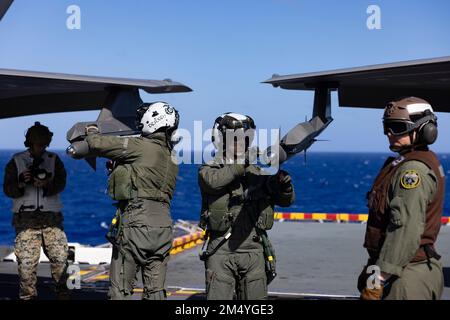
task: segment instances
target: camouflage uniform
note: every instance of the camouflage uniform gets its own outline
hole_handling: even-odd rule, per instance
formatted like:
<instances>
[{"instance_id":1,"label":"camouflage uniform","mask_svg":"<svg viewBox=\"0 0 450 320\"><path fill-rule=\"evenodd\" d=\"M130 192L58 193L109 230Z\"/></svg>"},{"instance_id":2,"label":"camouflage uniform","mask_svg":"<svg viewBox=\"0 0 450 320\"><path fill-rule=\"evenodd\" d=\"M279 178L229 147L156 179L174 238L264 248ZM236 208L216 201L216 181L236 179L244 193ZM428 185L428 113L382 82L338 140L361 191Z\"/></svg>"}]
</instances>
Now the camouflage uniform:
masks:
<instances>
[{"instance_id":1,"label":"camouflage uniform","mask_svg":"<svg viewBox=\"0 0 450 320\"><path fill-rule=\"evenodd\" d=\"M41 247L50 261L52 277L56 285L56 291L59 297L66 297L68 292L66 285L67 275L66 271L68 266L67 262L68 250L67 239L63 229L63 215L59 212L47 212L35 211L31 212L14 212L12 225L15 227L16 235L14 252L17 258L20 283L19 299L34 299L37 295L36 285L37 279L37 267L39 262ZM19 186L17 168L14 161L12 160L6 165L4 180L4 191L7 196L11 198L18 198L23 195L23 191ZM64 190L66 182L66 172L63 164L57 156L55 166L55 172L54 177L45 189L46 195L51 195L60 193Z\"/></svg>"},{"instance_id":2,"label":"camouflage uniform","mask_svg":"<svg viewBox=\"0 0 450 320\"><path fill-rule=\"evenodd\" d=\"M20 299L29 299L37 296L36 285L37 278L36 273L42 247L51 264L51 273L56 286L57 293L62 295L66 288L67 255L68 249L66 236L63 230L58 227L44 227L42 228L28 228L16 231L17 235L15 241L15 252L18 262L18 267L20 278Z\"/></svg>"}]
</instances>

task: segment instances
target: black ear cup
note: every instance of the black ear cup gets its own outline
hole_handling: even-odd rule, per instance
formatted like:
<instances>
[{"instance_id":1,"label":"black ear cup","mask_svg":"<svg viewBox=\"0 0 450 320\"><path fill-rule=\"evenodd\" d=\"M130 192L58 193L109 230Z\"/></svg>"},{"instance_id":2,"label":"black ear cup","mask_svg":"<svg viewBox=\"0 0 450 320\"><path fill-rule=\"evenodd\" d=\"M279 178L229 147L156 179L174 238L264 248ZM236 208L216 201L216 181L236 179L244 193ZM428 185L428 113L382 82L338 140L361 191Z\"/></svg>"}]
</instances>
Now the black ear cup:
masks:
<instances>
[{"instance_id":1,"label":"black ear cup","mask_svg":"<svg viewBox=\"0 0 450 320\"><path fill-rule=\"evenodd\" d=\"M31 145L29 139L29 133L27 132L24 143L25 147L27 148L31 147Z\"/></svg>"},{"instance_id":2,"label":"black ear cup","mask_svg":"<svg viewBox=\"0 0 450 320\"><path fill-rule=\"evenodd\" d=\"M437 125L433 122L429 122L424 125L423 126L419 131L419 142L423 144L429 145L433 144L436 140L438 135Z\"/></svg>"}]
</instances>

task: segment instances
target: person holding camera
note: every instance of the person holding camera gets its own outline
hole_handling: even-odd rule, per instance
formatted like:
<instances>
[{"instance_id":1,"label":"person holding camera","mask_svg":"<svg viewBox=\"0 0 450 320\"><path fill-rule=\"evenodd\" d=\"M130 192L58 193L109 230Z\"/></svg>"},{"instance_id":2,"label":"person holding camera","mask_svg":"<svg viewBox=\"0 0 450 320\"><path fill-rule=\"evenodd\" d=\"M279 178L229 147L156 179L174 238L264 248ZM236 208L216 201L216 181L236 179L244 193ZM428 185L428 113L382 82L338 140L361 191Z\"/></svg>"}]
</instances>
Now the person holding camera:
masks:
<instances>
[{"instance_id":1,"label":"person holding camera","mask_svg":"<svg viewBox=\"0 0 450 320\"><path fill-rule=\"evenodd\" d=\"M63 163L55 153L45 151L52 139L53 133L45 126L37 122L27 130L25 144L27 150L15 154L6 166L4 178L4 193L13 200L13 225L16 231L16 235L14 251L18 262L18 271L20 282L19 299L27 300L36 298L37 267L39 263L41 247L50 261L52 277L56 285L57 298L63 299L68 297L68 290L66 285L67 277L67 266L68 248L67 239L63 229L63 217L61 211L62 205L59 195L64 189L66 184L66 173Z\"/></svg>"}]
</instances>

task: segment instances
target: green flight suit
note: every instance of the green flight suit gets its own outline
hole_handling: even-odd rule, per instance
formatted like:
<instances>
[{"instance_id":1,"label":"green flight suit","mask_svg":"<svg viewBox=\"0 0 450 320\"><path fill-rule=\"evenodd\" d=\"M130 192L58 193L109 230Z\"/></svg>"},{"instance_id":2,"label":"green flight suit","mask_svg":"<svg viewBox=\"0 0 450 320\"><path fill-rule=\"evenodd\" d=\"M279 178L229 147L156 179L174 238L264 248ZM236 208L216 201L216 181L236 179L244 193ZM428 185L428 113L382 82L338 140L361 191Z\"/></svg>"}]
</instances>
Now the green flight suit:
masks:
<instances>
[{"instance_id":1,"label":"green flight suit","mask_svg":"<svg viewBox=\"0 0 450 320\"><path fill-rule=\"evenodd\" d=\"M110 278L111 284L109 292L110 299L129 299L132 295L137 271L141 269L144 286L143 299L157 300L166 298L165 283L166 270L173 239L172 222L169 209L175 186L178 166L173 158L164 133L156 133L148 137L123 138L93 134L88 136L86 140L90 149L90 156L100 156L116 161L116 167L111 174L109 189L112 197L118 200L117 206L120 211L121 228L113 252L110 269ZM129 199L124 198L113 193L123 186L128 186L132 188ZM128 168L131 176L127 178L114 173L123 172L122 168Z\"/></svg>"},{"instance_id":2,"label":"green flight suit","mask_svg":"<svg viewBox=\"0 0 450 320\"><path fill-rule=\"evenodd\" d=\"M391 181L389 199L389 204L392 215L386 234L385 240L381 249L379 257L376 263L382 271L393 275L384 291L384 299L389 300L423 300L439 299L443 291L443 277L442 264L437 260L431 257L430 261L410 262L419 248L421 236L424 231L427 207L432 200L437 190L437 178L433 170L421 161L412 160L401 164ZM417 173L420 181L417 186L405 188L402 184L402 179L406 171Z\"/></svg>"},{"instance_id":3,"label":"green flight suit","mask_svg":"<svg viewBox=\"0 0 450 320\"><path fill-rule=\"evenodd\" d=\"M238 299L267 299L267 279L265 265L265 260L261 238L257 231L264 232L273 226L274 205L286 207L292 204L295 198L294 190L291 183L282 191L277 182L277 176L265 175L259 167L253 165L247 166L236 164L220 164L216 161L203 165L199 170L199 184L202 196L202 206L200 226L207 229L209 233L209 239L206 252L215 252L205 260L205 274L207 299L212 300L232 299L235 290ZM224 237L230 230L232 235L226 241ZM230 218L234 221L230 227Z\"/></svg>"}]
</instances>

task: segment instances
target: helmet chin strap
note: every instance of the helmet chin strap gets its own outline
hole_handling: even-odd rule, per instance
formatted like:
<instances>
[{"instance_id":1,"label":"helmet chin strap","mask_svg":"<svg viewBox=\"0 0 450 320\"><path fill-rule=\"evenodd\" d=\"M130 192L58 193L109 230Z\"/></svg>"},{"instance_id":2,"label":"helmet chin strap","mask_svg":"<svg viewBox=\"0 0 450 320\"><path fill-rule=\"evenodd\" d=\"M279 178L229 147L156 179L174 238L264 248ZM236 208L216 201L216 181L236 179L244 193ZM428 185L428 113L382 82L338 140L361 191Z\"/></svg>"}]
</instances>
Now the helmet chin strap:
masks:
<instances>
[{"instance_id":1,"label":"helmet chin strap","mask_svg":"<svg viewBox=\"0 0 450 320\"><path fill-rule=\"evenodd\" d=\"M166 141L170 149L173 150L176 144L177 144L181 141L181 137L174 139L174 133L176 129L175 130L171 130L168 128L164 130L166 138Z\"/></svg>"},{"instance_id":2,"label":"helmet chin strap","mask_svg":"<svg viewBox=\"0 0 450 320\"><path fill-rule=\"evenodd\" d=\"M402 154L415 149L415 148L419 146L417 143L418 138L418 134L417 133L415 138L414 136L414 132L416 132L416 130L414 130L409 133L411 144L399 146L390 145L389 147L391 151L401 154Z\"/></svg>"},{"instance_id":3,"label":"helmet chin strap","mask_svg":"<svg viewBox=\"0 0 450 320\"><path fill-rule=\"evenodd\" d=\"M409 145L395 146L392 145L389 147L391 151L401 154L405 153L413 149L414 149L414 145L410 144Z\"/></svg>"},{"instance_id":4,"label":"helmet chin strap","mask_svg":"<svg viewBox=\"0 0 450 320\"><path fill-rule=\"evenodd\" d=\"M416 143L418 139L418 134L415 135L415 138L414 136L414 132L415 134L416 130L414 130L410 132L409 135L411 143L411 144L413 147Z\"/></svg>"}]
</instances>

